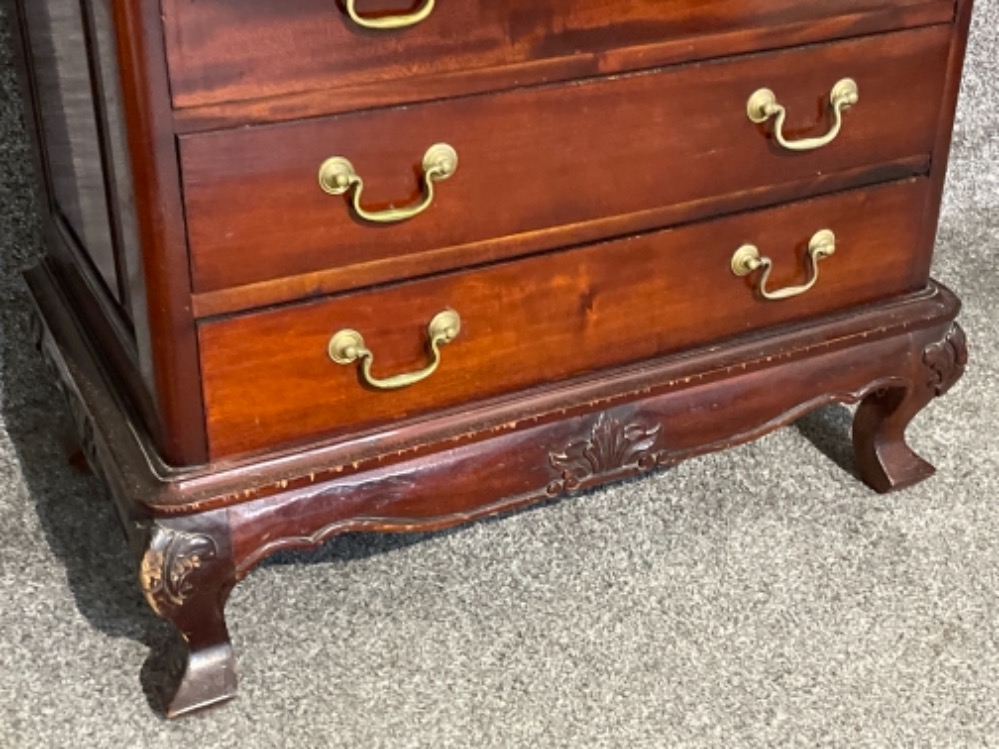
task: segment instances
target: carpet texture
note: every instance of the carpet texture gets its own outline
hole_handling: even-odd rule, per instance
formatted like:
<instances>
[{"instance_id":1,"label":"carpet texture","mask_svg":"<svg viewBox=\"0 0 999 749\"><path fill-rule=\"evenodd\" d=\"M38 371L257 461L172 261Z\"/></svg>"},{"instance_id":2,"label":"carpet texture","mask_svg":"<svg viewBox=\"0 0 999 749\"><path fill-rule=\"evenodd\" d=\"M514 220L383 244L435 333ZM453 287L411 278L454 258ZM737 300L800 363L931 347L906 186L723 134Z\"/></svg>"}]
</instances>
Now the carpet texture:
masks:
<instances>
[{"instance_id":1,"label":"carpet texture","mask_svg":"<svg viewBox=\"0 0 999 749\"><path fill-rule=\"evenodd\" d=\"M18 276L40 253L32 170L12 73L6 20L0 24L0 303L2 355L0 453L0 747L724 747L999 747L999 425L998 273L999 210L999 2L987 0L976 13L934 274L961 295L973 359L964 381L922 415L911 429L911 443L940 469L936 478L887 498L870 493L851 473L847 436L850 414L844 406L825 409L751 445L686 463L671 472L444 534L399 537L347 536L316 552L273 559L237 588L227 610L241 669L241 696L220 710L170 724L155 715L143 695L149 653L170 636L141 600L117 522L99 484L66 465L59 440L62 405L28 339L26 291Z\"/></svg>"}]
</instances>

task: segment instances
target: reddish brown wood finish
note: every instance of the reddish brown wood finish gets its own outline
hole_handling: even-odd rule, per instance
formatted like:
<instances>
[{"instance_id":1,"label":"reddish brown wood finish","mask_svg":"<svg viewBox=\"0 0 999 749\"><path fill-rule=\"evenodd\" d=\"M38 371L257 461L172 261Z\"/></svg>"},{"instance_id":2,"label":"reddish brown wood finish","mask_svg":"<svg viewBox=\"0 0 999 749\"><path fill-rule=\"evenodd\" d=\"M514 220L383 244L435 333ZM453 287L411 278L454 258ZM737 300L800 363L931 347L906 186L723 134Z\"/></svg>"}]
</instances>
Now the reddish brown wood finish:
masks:
<instances>
[{"instance_id":1,"label":"reddish brown wood finish","mask_svg":"<svg viewBox=\"0 0 999 749\"><path fill-rule=\"evenodd\" d=\"M183 137L181 151L195 291L202 292L313 271L474 245L492 240L494 256L515 256L532 233L617 216L631 216L623 231L655 227L668 206L928 153L932 148L950 35L946 26L642 75L278 126ZM365 206L372 210L419 200L420 162L427 147L442 140L456 147L461 161L455 176L439 184L436 204L425 214L400 225L375 226L354 218L347 197L331 197L320 189L315 175L329 156L347 156L365 181ZM765 126L756 126L746 117L746 100L760 86L772 87L789 108L788 134L797 138L828 130L828 96L834 82L849 75L858 80L862 101L847 113L842 137L829 147L809 153L789 153L774 145ZM548 247L562 244L558 231L547 232Z\"/></svg>"},{"instance_id":2,"label":"reddish brown wood finish","mask_svg":"<svg viewBox=\"0 0 999 749\"><path fill-rule=\"evenodd\" d=\"M213 317L317 297L339 291L361 289L403 278L419 278L460 267L478 267L504 258L510 247L507 239L442 249L415 255L403 255L361 265L328 268L310 273L192 295L192 305L196 318ZM767 206L924 175L930 172L930 158L925 154L896 162L809 177L751 191L664 206L644 215L653 229L663 226L679 226L735 213L759 206ZM556 235L563 246L573 247L639 232L647 226L635 224L636 217L632 215L595 220L584 224L568 225L518 236L517 250L524 255L535 254L552 246Z\"/></svg>"},{"instance_id":3,"label":"reddish brown wood finish","mask_svg":"<svg viewBox=\"0 0 999 749\"><path fill-rule=\"evenodd\" d=\"M913 275L910 261L929 184L917 179L668 231L304 305L203 324L199 330L212 459L344 432L664 353L921 288L927 279ZM443 366L428 380L406 390L386 393L361 385L356 366L335 365L326 354L329 337L342 327L359 330L375 354L377 376L422 369L426 364L426 325L439 310L454 309L462 316L462 334L443 349ZM734 251L749 241L775 262L771 288L803 283L809 272L803 256L811 235L826 227L837 233L837 254L820 264L820 282L812 292L785 302L764 301L754 291L760 275L738 279L729 268Z\"/></svg>"},{"instance_id":4,"label":"reddish brown wood finish","mask_svg":"<svg viewBox=\"0 0 999 749\"><path fill-rule=\"evenodd\" d=\"M142 273L135 276L140 285L131 291L140 359L140 374L153 396L159 418L153 427L157 445L165 460L176 465L202 464L207 458L197 352L197 344L190 300L191 288L175 142L170 117L169 84L164 56L162 29L153 20L159 16L159 0L110 0L120 58L124 113L135 193L135 211L142 251Z\"/></svg>"},{"instance_id":5,"label":"reddish brown wood finish","mask_svg":"<svg viewBox=\"0 0 999 749\"><path fill-rule=\"evenodd\" d=\"M729 370L724 382L694 376L674 392L573 415L548 423L534 424L528 419L509 432L451 450L446 461L422 460L402 461L366 473L362 482L353 478L337 479L289 493L279 501L260 501L232 506L229 515L237 575L241 579L259 562L279 550L312 548L338 534L350 531L408 532L444 528L637 474L673 466L688 458L753 440L825 404L862 402L854 432L858 473L881 493L908 486L932 475L933 468L904 444L904 428L914 415L962 377L967 356L962 330L939 319L931 328L855 344L849 351L824 345L785 359L779 367L767 340L760 349L770 355ZM724 401L727 419L704 418L702 409ZM940 349L947 349L946 366L938 371L931 364ZM790 401L777 394L794 394Z\"/></svg>"},{"instance_id":6,"label":"reddish brown wood finish","mask_svg":"<svg viewBox=\"0 0 999 749\"><path fill-rule=\"evenodd\" d=\"M237 579L228 514L221 510L173 520L142 524L142 554L139 564L139 582L148 603L155 613L173 623L180 637L172 649L163 655L164 664L171 664L176 677L159 686L161 693L157 695L169 718L223 702L235 696L237 681L235 659L224 616L225 605ZM192 585L192 577L196 578L197 586Z\"/></svg>"},{"instance_id":7,"label":"reddish brown wood finish","mask_svg":"<svg viewBox=\"0 0 999 749\"><path fill-rule=\"evenodd\" d=\"M912 357L913 375L906 386L891 386L872 391L860 404L853 423L853 438L857 468L867 483L880 493L911 486L933 475L935 468L906 445L904 434L907 426L932 399L946 394L963 374L968 360L967 344L963 330L955 324L944 337L926 344L919 357Z\"/></svg>"},{"instance_id":8,"label":"reddish brown wood finish","mask_svg":"<svg viewBox=\"0 0 999 749\"><path fill-rule=\"evenodd\" d=\"M237 102L214 104L176 110L174 121L178 132L187 133L249 124L288 121L369 108L391 106L584 78L710 59L714 57L777 49L950 22L953 12L952 3L932 1L918 5L889 7L873 12L857 13L816 22L800 22L673 41L645 46L624 48L492 68L465 70L423 77L380 81L333 89L322 89Z\"/></svg>"},{"instance_id":9,"label":"reddish brown wood finish","mask_svg":"<svg viewBox=\"0 0 999 749\"><path fill-rule=\"evenodd\" d=\"M825 0L811 3L798 0L730 0L669 2L644 0L625 3L609 0L441 0L430 18L416 27L389 33L360 29L349 19L342 5L331 0L297 0L292 4L273 0L163 0L163 6L175 106L181 108L385 81L403 81L405 88L414 88L413 78L572 59L588 62L590 74L598 72L605 57L633 47L646 57L646 65L662 64L671 47L682 47L689 56L692 46L715 43L715 55L739 47L739 37L753 40L751 49L763 48L756 37L780 27L807 26L829 32L847 33L871 16L889 16L895 29L920 13L944 22L954 10L950 0ZM413 9L414 0L359 0L358 9L365 14Z\"/></svg>"}]
</instances>

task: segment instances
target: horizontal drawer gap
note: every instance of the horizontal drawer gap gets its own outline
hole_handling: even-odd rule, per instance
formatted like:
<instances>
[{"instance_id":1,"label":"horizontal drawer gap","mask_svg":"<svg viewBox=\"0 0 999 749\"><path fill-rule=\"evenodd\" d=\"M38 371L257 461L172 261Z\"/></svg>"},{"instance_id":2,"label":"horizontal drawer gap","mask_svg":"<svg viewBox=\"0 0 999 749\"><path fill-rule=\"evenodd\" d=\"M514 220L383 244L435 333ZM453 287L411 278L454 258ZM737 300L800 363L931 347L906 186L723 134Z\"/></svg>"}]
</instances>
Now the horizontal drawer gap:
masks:
<instances>
[{"instance_id":1,"label":"horizontal drawer gap","mask_svg":"<svg viewBox=\"0 0 999 749\"><path fill-rule=\"evenodd\" d=\"M243 288L286 290L250 303L259 306L303 296L355 288L677 224L718 214L849 187L851 174L872 169L868 184L908 175L883 167L930 153L936 136L950 33L944 26L888 35L596 81L587 84L519 90L487 97L181 137L179 146L194 295ZM791 140L778 145L775 123L750 119L747 108L751 94L771 88L787 110L779 130ZM856 82L860 94L837 116L830 102L841 85ZM802 152L789 141L833 139ZM428 183L428 165L454 164L441 172Z\"/></svg>"},{"instance_id":2,"label":"horizontal drawer gap","mask_svg":"<svg viewBox=\"0 0 999 749\"><path fill-rule=\"evenodd\" d=\"M464 404L746 336L914 292L928 283L919 232L931 184L928 179L911 179L729 216L672 229L421 280L198 324L198 332L210 450L214 458L357 431ZM769 265L743 274L734 263L750 245ZM821 247L822 257L808 258Z\"/></svg>"},{"instance_id":3,"label":"horizontal drawer gap","mask_svg":"<svg viewBox=\"0 0 999 749\"><path fill-rule=\"evenodd\" d=\"M827 176L823 178L761 189L752 194L742 194L668 207L645 216L616 218L575 227L559 227L551 231L562 233L575 240L554 248L503 256L501 247L505 242L489 242L473 247L447 248L418 256L393 259L346 269L333 268L325 271L193 295L192 304L195 317L201 319L222 318L255 310L274 309L338 293L351 294L463 270L562 252L590 244L680 228L687 225L780 205L792 199L807 200L875 185L921 177L930 173L929 156L920 156L885 165ZM404 264L418 266L421 271L399 275ZM547 245L541 237L538 244Z\"/></svg>"}]
</instances>

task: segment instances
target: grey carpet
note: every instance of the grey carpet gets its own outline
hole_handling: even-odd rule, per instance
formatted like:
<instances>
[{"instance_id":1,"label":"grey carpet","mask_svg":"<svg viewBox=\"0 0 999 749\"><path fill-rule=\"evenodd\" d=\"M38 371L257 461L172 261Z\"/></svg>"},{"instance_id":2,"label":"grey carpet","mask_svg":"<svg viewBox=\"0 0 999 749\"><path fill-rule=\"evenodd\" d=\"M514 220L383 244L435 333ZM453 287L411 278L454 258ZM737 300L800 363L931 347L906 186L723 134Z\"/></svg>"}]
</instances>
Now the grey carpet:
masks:
<instances>
[{"instance_id":1,"label":"grey carpet","mask_svg":"<svg viewBox=\"0 0 999 749\"><path fill-rule=\"evenodd\" d=\"M972 366L959 387L920 417L910 441L938 466L938 476L913 490L882 498L867 491L849 470L846 408L829 408L747 447L687 463L673 472L450 533L428 536L342 538L316 554L284 557L264 566L237 589L227 609L243 677L239 699L222 709L172 724L155 717L143 695L141 674L150 651L169 635L141 602L116 522L98 484L65 465L59 443L59 401L27 340L25 291L17 275L39 253L31 170L12 80L6 26L0 49L0 219L3 428L0 432L0 747L819 747L999 747L999 643L997 633L999 570L999 376L996 252L999 247L999 4L992 0L978 5L935 272L967 302L963 320L973 346Z\"/></svg>"}]
</instances>

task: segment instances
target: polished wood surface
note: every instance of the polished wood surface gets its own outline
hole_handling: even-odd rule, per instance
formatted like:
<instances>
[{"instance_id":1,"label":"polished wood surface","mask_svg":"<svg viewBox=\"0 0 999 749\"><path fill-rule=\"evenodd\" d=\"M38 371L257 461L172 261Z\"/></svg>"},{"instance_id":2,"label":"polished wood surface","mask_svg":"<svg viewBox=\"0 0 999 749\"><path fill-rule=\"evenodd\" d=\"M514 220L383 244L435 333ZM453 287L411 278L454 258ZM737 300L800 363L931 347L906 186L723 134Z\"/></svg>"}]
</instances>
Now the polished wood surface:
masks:
<instances>
[{"instance_id":1,"label":"polished wood surface","mask_svg":"<svg viewBox=\"0 0 999 749\"><path fill-rule=\"evenodd\" d=\"M798 0L684 0L680 1L642 0L625 3L609 0L440 0L431 17L418 26L389 33L360 29L347 15L342 4L328 0L297 0L292 4L275 0L164 0L163 6L175 106L180 108L388 81L402 81L411 87L413 79L507 66L537 64L549 60L612 55L622 48L637 48L650 64L657 64L656 48L679 43L688 48L704 40L718 39L799 24L848 35L851 24L861 24L866 14L892 13L896 29L907 13L932 11L939 20L947 20L954 7L949 0L825 0L811 3ZM358 0L358 11L371 16L412 11L414 0ZM835 20L846 17L848 23L838 26Z\"/></svg>"},{"instance_id":2,"label":"polished wood surface","mask_svg":"<svg viewBox=\"0 0 999 749\"><path fill-rule=\"evenodd\" d=\"M932 147L950 35L944 27L642 75L330 119L188 137L180 142L195 291L202 292L319 270L490 242L494 257L517 255L526 235L562 226L572 228L593 220L626 215L633 219L616 228L623 232L657 225L657 213L675 204L928 153ZM374 226L354 218L347 197L331 197L318 188L316 173L328 156L347 156L365 181L365 202L372 211L419 200L420 163L427 148L438 141L454 145L461 161L455 176L438 184L436 204L425 214L401 225ZM748 96L763 85L775 89L789 108L788 132L795 137L824 133L830 126L826 105L832 84L848 75L858 80L862 101L846 113L842 136L830 147L806 154L784 152L745 115ZM545 234L550 247L561 244L558 231Z\"/></svg>"},{"instance_id":3,"label":"polished wood surface","mask_svg":"<svg viewBox=\"0 0 999 749\"><path fill-rule=\"evenodd\" d=\"M520 235L516 239L517 254L526 256L546 250L556 244L573 247L665 226L680 226L715 217L728 215L761 205L773 205L924 175L932 172L930 155L920 155L899 161L803 178L746 192L714 196L699 200L659 207L640 216L630 215L599 219L583 224L567 225ZM405 278L419 278L462 267L478 267L506 258L513 247L509 240L501 239L410 255L400 255L358 265L328 267L318 271L241 286L193 294L191 301L195 318L209 318L352 290L359 290Z\"/></svg>"},{"instance_id":4,"label":"polished wood surface","mask_svg":"<svg viewBox=\"0 0 999 749\"><path fill-rule=\"evenodd\" d=\"M82 3L85 27L90 48L89 63L94 84L95 106L98 113L97 118L111 218L110 229L116 260L116 275L122 307L131 321L137 311L131 295L138 293L140 306L142 301L142 251L135 212L131 159L128 150L128 136L124 120L124 106L122 101L121 76L117 43L108 0L90 0Z\"/></svg>"},{"instance_id":5,"label":"polished wood surface","mask_svg":"<svg viewBox=\"0 0 999 749\"><path fill-rule=\"evenodd\" d=\"M910 260L927 194L928 182L920 179L593 246L323 301L202 324L200 334L210 448L213 459L373 426L541 383L659 355L741 333L754 333L771 326L921 288L927 278L914 276ZM462 316L462 333L442 349L443 365L429 380L401 391L384 393L361 385L356 366L336 365L327 356L327 342L341 327L359 330L375 355L376 377L417 370L427 365L426 326L437 312L452 308ZM759 274L740 280L730 270L731 255L743 244L751 241L775 262L771 287L803 283L809 272L804 257L809 238L821 228L837 233L837 254L821 263L817 288L799 298L778 302L764 301L754 291Z\"/></svg>"},{"instance_id":6,"label":"polished wood surface","mask_svg":"<svg viewBox=\"0 0 999 749\"><path fill-rule=\"evenodd\" d=\"M191 287L175 136L170 120L169 82L164 55L162 31L153 19L159 18L159 0L109 0L121 68L122 99L134 188L134 208L142 250L142 268L135 278L136 335L140 358L140 376L154 400L157 416L154 426L157 446L167 463L182 465L202 463L207 459L196 337L190 301Z\"/></svg>"},{"instance_id":7,"label":"polished wood surface","mask_svg":"<svg viewBox=\"0 0 999 749\"><path fill-rule=\"evenodd\" d=\"M6 0L18 36L29 129L34 141L46 200L43 220L49 252L63 284L72 289L78 309L122 397L129 402L142 429L151 435L159 451L169 463L194 464L206 461L203 416L176 151L161 31L146 22L157 17L159 0L99 0L81 3L68 0Z\"/></svg>"},{"instance_id":8,"label":"polished wood surface","mask_svg":"<svg viewBox=\"0 0 999 749\"><path fill-rule=\"evenodd\" d=\"M908 335L892 335L855 344L849 351L831 345L808 348L791 358L793 365L774 369L774 339L760 341L763 357L731 367L722 381L700 372L704 365L685 368L684 384L670 392L574 413L548 423L526 422L486 440L456 447L447 461L411 460L392 462L368 472L364 480L337 478L287 493L280 501L266 500L238 504L229 510L235 568L239 578L276 551L312 548L338 534L353 531L409 532L445 528L520 507L551 497L579 492L618 479L674 466L686 459L753 440L828 403L861 403L853 428L855 467L861 478L883 493L906 487L932 476L935 469L909 448L904 439L904 427L936 397L943 395L962 377L968 359L962 328L948 323L939 306L932 313L924 306L921 324ZM718 402L726 402L728 419L703 419L703 410ZM794 399L782 399L777 393L793 393ZM910 323L918 317L901 314Z\"/></svg>"}]
</instances>

